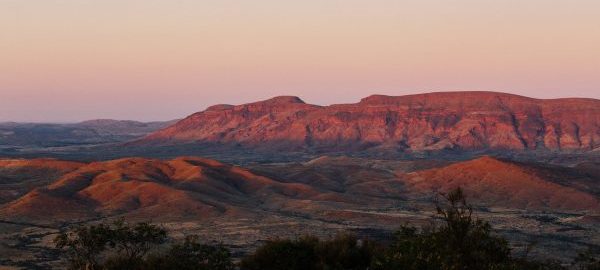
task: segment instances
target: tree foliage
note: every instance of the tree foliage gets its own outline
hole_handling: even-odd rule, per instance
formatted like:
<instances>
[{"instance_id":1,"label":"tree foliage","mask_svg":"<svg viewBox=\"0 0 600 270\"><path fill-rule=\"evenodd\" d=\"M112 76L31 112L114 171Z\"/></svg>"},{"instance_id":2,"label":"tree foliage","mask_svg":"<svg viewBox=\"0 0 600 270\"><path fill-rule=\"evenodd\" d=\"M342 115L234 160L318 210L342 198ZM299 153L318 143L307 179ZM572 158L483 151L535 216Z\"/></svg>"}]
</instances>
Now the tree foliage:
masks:
<instances>
[{"instance_id":1,"label":"tree foliage","mask_svg":"<svg viewBox=\"0 0 600 270\"><path fill-rule=\"evenodd\" d=\"M325 241L313 236L304 236L294 240L282 239L267 241L264 245L257 249L255 253L244 258L241 263L241 268L251 270L274 270L283 269L298 270L302 269L307 270L350 270L367 269L371 263L375 246L370 241L360 240L355 236L348 234L340 234L331 239Z\"/></svg>"},{"instance_id":2,"label":"tree foliage","mask_svg":"<svg viewBox=\"0 0 600 270\"><path fill-rule=\"evenodd\" d=\"M233 268L230 252L226 249L220 246L203 245L198 242L198 237L190 236L182 243L176 243L170 246L165 253L157 249L168 240L167 231L161 227L145 222L130 224L120 220L111 224L101 223L96 225L78 226L61 234L55 238L56 247L63 250L68 262L68 269L98 270L103 269L109 270L116 269L138 270L147 269L174 269L229 270Z\"/></svg>"},{"instance_id":3,"label":"tree foliage","mask_svg":"<svg viewBox=\"0 0 600 270\"><path fill-rule=\"evenodd\" d=\"M105 251L108 244L111 240L112 236L112 231L109 225L102 223L102 224L86 226L77 226L70 231L59 234L54 240L56 247L65 251L65 254L69 263L69 269L81 269L92 270L101 269L99 260L101 253Z\"/></svg>"},{"instance_id":4,"label":"tree foliage","mask_svg":"<svg viewBox=\"0 0 600 270\"><path fill-rule=\"evenodd\" d=\"M382 255L376 257L371 268L384 270L393 269L422 270L436 269L451 270L469 270L488 269L492 270L541 269L564 269L559 263L551 262L540 262L523 258L515 258L511 256L511 250L507 240L493 233L490 224L474 216L472 207L468 204L462 190L458 188L442 196L443 200L435 205L437 214L432 225L420 230L414 227L403 226L395 234L395 240Z\"/></svg>"},{"instance_id":5,"label":"tree foliage","mask_svg":"<svg viewBox=\"0 0 600 270\"><path fill-rule=\"evenodd\" d=\"M175 244L164 254L155 255L150 257L147 262L147 269L182 270L231 270L236 268L232 261L230 251L224 247L220 246L200 244L198 236L188 236L183 243Z\"/></svg>"},{"instance_id":6,"label":"tree foliage","mask_svg":"<svg viewBox=\"0 0 600 270\"><path fill-rule=\"evenodd\" d=\"M122 221L117 221L113 224L112 231L112 238L110 242L111 246L116 249L116 255L109 259L109 268L131 269L143 263L143 259L150 249L156 246L164 243L167 239L167 233L164 229L152 224L143 222L132 225L126 223Z\"/></svg>"}]
</instances>

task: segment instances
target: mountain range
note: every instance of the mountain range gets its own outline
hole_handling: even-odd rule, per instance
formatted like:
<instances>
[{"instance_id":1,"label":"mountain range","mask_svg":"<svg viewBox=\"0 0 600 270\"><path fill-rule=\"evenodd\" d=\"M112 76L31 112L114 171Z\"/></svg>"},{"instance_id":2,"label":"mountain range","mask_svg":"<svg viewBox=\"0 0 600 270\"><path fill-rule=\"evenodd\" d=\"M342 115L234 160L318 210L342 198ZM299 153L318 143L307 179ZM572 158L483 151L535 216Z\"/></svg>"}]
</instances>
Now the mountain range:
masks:
<instances>
[{"instance_id":1,"label":"mountain range","mask_svg":"<svg viewBox=\"0 0 600 270\"><path fill-rule=\"evenodd\" d=\"M170 126L150 134L131 144L146 146L188 144L215 144L247 147L254 149L302 151L313 150L318 152L380 150L401 152L472 151L534 151L587 152L600 150L600 100L579 98L550 99L546 100L494 92L440 92L405 96L389 96L375 95L362 99L359 103L322 106L307 104L297 97L283 96L263 101L240 105L217 105L191 115Z\"/></svg>"},{"instance_id":2,"label":"mountain range","mask_svg":"<svg viewBox=\"0 0 600 270\"><path fill-rule=\"evenodd\" d=\"M100 119L96 119L75 123L26 123L8 122L0 123L0 148L12 148L16 149L27 148L34 148L57 147L89 145L123 142L129 141L147 135L147 134L175 123L177 121L153 122L143 122L124 120Z\"/></svg>"}]
</instances>

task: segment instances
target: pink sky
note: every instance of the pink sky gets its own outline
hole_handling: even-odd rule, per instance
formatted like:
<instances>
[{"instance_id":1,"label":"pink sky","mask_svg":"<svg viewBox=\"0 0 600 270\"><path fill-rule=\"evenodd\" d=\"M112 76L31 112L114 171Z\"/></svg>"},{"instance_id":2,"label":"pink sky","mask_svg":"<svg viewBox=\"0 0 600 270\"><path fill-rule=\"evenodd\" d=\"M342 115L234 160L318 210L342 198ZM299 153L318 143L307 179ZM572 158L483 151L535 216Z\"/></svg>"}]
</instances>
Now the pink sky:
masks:
<instances>
[{"instance_id":1,"label":"pink sky","mask_svg":"<svg viewBox=\"0 0 600 270\"><path fill-rule=\"evenodd\" d=\"M0 0L0 121L68 122L96 118L147 120L164 120L182 117L216 103L238 104L279 95L296 95L311 103L322 104L355 102L371 94L399 95L431 91L470 90L501 91L542 98L571 97L600 98L600 1L594 0L437 0L369 0L306 0L302 1L258 0L249 1L217 0L192 1L122 0L85 1L77 0Z\"/></svg>"}]
</instances>

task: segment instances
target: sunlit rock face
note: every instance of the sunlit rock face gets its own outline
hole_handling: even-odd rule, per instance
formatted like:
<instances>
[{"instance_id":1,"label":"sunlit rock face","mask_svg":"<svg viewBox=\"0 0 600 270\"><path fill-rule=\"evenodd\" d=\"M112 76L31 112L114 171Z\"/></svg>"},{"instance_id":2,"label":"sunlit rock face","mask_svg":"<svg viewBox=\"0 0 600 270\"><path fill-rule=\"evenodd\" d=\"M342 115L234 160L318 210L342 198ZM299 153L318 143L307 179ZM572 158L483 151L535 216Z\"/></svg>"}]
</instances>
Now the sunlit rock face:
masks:
<instances>
[{"instance_id":1,"label":"sunlit rock face","mask_svg":"<svg viewBox=\"0 0 600 270\"><path fill-rule=\"evenodd\" d=\"M216 105L204 111L193 114L171 126L153 133L135 143L140 144L171 144L197 142L206 143L233 144L277 150L286 149L356 150L374 147L387 148L406 151L469 150L517 150L590 151L600 147L600 100L575 98L545 100L494 92L442 92L397 97L376 95L365 98L358 103L321 106L307 104L297 97L278 97L264 101L236 106L228 105Z\"/></svg>"}]
</instances>

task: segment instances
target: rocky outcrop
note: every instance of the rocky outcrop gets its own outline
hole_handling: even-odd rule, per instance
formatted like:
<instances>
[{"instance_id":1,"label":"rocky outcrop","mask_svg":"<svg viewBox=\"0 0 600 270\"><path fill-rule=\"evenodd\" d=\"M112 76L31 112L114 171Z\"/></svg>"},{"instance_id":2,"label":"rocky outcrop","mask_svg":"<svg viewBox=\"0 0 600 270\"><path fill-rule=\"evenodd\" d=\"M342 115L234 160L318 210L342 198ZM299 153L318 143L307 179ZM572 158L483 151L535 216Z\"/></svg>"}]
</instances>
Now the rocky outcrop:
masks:
<instances>
[{"instance_id":1,"label":"rocky outcrop","mask_svg":"<svg viewBox=\"0 0 600 270\"><path fill-rule=\"evenodd\" d=\"M264 101L236 106L226 105L214 106L205 111L193 114L171 126L151 134L134 143L144 145L191 143L207 143L230 144L281 150L307 149L322 150L354 150L374 147L404 151L474 150L523 150L590 151L600 147L600 100L576 98L543 100L496 92L440 92L396 97L376 95L362 99L359 103L324 106L309 105L296 97L278 97Z\"/></svg>"}]
</instances>

